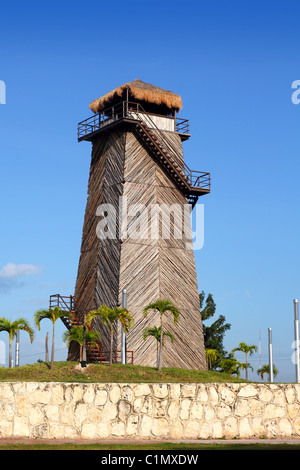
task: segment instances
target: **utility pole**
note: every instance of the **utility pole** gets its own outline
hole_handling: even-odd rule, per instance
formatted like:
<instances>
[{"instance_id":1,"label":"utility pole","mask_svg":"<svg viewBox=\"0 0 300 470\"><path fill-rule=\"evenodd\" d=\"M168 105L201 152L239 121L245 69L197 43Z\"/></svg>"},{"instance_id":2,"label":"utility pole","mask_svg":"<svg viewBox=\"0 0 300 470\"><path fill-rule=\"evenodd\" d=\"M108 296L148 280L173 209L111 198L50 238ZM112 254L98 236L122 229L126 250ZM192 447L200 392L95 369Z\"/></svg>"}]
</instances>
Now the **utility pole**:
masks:
<instances>
[{"instance_id":1,"label":"utility pole","mask_svg":"<svg viewBox=\"0 0 300 470\"><path fill-rule=\"evenodd\" d=\"M298 383L300 382L299 369L299 304L298 299L294 299L294 328L295 348L295 364L296 382Z\"/></svg>"},{"instance_id":2,"label":"utility pole","mask_svg":"<svg viewBox=\"0 0 300 470\"><path fill-rule=\"evenodd\" d=\"M273 359L272 340L272 328L268 328L268 332L269 348L269 379L270 383L273 383Z\"/></svg>"},{"instance_id":3,"label":"utility pole","mask_svg":"<svg viewBox=\"0 0 300 470\"><path fill-rule=\"evenodd\" d=\"M18 330L17 329L16 334L15 357L15 366L18 367L19 365L19 358L20 342L20 331Z\"/></svg>"},{"instance_id":4,"label":"utility pole","mask_svg":"<svg viewBox=\"0 0 300 470\"><path fill-rule=\"evenodd\" d=\"M126 335L124 331L123 327L121 327L121 362L122 364L126 364ZM122 308L128 309L127 308L127 291L128 290L124 289L122 291Z\"/></svg>"}]
</instances>

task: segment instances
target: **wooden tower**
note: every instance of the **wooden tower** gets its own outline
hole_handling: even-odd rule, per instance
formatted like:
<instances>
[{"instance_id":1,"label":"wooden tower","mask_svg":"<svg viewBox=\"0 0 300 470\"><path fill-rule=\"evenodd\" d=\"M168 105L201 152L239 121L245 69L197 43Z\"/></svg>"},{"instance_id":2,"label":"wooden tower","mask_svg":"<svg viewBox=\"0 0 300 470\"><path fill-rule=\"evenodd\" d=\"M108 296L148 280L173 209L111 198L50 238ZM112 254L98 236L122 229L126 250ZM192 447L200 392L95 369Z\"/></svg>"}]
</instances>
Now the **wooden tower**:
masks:
<instances>
[{"instance_id":1,"label":"wooden tower","mask_svg":"<svg viewBox=\"0 0 300 470\"><path fill-rule=\"evenodd\" d=\"M206 369L205 355L194 254L187 246L188 241L184 232L181 237L171 232L175 225L175 216L168 219L172 221L169 238L161 236L167 219L163 219L159 229L159 236L152 236L149 224L150 208L159 208L163 204L184 209L189 203L193 207L199 197L210 192L210 173L192 172L186 165L183 157L182 142L190 137L188 120L178 118L177 114L182 105L180 96L137 79L119 87L90 104L93 116L78 124L78 141L92 141L92 151L87 201L75 294L77 314L81 316L103 304L113 307L121 304L122 289L126 289L128 297L127 306L134 319L134 324L127 335L127 351L132 351L135 364L156 366L156 344L153 338L143 339L143 330L150 326L159 326L159 317L154 315L143 316L143 307L159 298L170 299L180 310L179 321L175 327L171 316L165 315L165 328L175 336L174 344L167 338L164 344L164 367L176 367ZM105 238L99 231L108 216L109 208L113 208L116 224L114 232ZM110 332L98 322L94 327L102 332L102 351L109 350ZM114 336L114 350L120 350L121 332L119 327ZM69 351L69 359L78 359L78 351L74 344Z\"/></svg>"}]
</instances>

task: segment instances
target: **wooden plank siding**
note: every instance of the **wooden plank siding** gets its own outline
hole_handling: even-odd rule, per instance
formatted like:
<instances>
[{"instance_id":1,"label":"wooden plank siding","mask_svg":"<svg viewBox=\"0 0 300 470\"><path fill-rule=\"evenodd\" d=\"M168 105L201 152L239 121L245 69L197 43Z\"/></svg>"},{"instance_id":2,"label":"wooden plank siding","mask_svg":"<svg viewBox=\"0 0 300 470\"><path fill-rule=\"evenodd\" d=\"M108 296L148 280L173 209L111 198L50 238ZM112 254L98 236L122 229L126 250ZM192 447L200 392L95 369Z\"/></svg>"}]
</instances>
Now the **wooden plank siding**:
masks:
<instances>
[{"instance_id":1,"label":"wooden plank siding","mask_svg":"<svg viewBox=\"0 0 300 470\"><path fill-rule=\"evenodd\" d=\"M159 325L159 316L149 314L147 320L142 314L144 307L158 298L169 298L180 310L179 322L175 326L171 315L165 314L165 328L175 335L174 344L167 338L164 345L164 366L206 369L205 353L201 319L195 262L193 251L186 249L186 238L175 239L173 235L174 222L171 215L171 239L151 239L150 224L144 224L152 204L177 204L181 207L188 203L186 199L160 166L154 161L139 135L133 130L119 129L100 134L93 143L92 157L88 190L88 197L84 222L81 252L75 291L75 297L80 307L86 311L90 310L102 304L110 306L121 305L122 289L127 289L127 307L134 317L134 324L127 335L127 350L134 350L134 364L156 366L156 341L152 338L143 339L143 329L149 326ZM113 204L119 217L119 199L121 195L129 210L134 204L142 204L140 212L129 215L126 222L122 224L120 231L118 226L115 240L98 240L96 229L99 218L95 215L98 205L104 203ZM177 134L168 133L177 149L177 164L183 167L184 163L181 140ZM99 322L94 327L102 333L103 349L109 349L110 334ZM119 326L114 337L114 349L120 349L121 339L121 330ZM133 234L139 234L140 238L132 238ZM160 235L165 228L163 224L160 228ZM146 207L146 212L142 212L142 207ZM74 348L70 357L74 358Z\"/></svg>"}]
</instances>

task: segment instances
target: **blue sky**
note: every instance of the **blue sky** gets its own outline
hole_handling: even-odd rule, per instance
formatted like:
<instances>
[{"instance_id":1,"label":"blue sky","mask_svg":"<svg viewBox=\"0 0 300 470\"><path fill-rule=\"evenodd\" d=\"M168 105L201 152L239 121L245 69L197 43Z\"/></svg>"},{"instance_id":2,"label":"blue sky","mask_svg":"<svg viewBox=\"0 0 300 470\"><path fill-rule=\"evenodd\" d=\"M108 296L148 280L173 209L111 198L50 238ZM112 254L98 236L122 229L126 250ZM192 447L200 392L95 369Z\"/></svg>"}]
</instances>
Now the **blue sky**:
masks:
<instances>
[{"instance_id":1,"label":"blue sky","mask_svg":"<svg viewBox=\"0 0 300 470\"><path fill-rule=\"evenodd\" d=\"M300 296L299 265L299 152L300 106L292 103L292 81L300 79L299 46L299 20L300 6L292 2L253 1L249 2L232 1L144 2L56 2L8 2L1 6L1 26L0 79L6 83L6 105L0 105L1 206L0 257L0 315L14 319L22 315L32 322L34 310L48 305L49 294L73 294L79 257L91 150L89 143L76 143L76 124L91 114L88 106L91 101L119 85L137 78L180 94L184 103L180 116L190 119L192 137L184 146L185 160L192 169L212 172L212 193L198 201L205 205L205 241L203 249L195 252L199 289L213 294L219 314L223 314L232 327L225 337L225 348L229 351L241 341L258 346L260 330L262 347L261 364L268 363L267 329L271 326L273 333L273 361L280 371L276 380L291 381L295 379L294 366L291 361L293 334L293 299ZM44 337L52 326L45 321L31 346L25 332L21 334L21 363L44 359ZM64 359L66 351L60 338L65 327L57 325L57 359ZM249 359L254 368L251 378L256 379L259 359L257 354ZM6 335L1 333L0 340L6 341Z\"/></svg>"}]
</instances>

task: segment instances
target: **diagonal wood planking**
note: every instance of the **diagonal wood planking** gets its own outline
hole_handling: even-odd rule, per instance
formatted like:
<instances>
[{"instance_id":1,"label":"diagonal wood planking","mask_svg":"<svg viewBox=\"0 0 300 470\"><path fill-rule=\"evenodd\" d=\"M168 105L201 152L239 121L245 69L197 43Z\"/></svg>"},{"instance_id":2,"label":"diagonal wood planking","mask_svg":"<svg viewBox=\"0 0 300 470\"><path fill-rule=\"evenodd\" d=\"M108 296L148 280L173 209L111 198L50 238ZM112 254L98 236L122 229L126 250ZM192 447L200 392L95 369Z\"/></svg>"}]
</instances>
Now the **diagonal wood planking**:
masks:
<instances>
[{"instance_id":1,"label":"diagonal wood planking","mask_svg":"<svg viewBox=\"0 0 300 470\"><path fill-rule=\"evenodd\" d=\"M163 218L159 226L159 238L151 239L150 209L152 205L168 204L183 207L187 200L160 166L154 161L139 135L132 131L119 129L100 134L93 144L87 205L83 230L82 245L75 294L79 306L87 311L102 304L112 307L121 303L122 289L127 289L128 297L128 309L134 317L134 324L127 335L127 350L134 350L134 363L143 365L156 366L156 343L153 338L143 339L143 329L149 326L159 325L159 315L149 315L147 319L142 314L144 307L158 298L169 298L181 311L179 322L175 327L172 317L165 316L165 324L167 329L174 334L175 340L173 344L167 339L164 345L164 366L206 369L206 364L195 263L193 251L186 249L186 237L174 239L174 217L171 213L171 237L163 239L161 235L167 227L169 219ZM119 222L119 204L121 195L122 209L135 208L117 227L116 239L98 240L96 229L99 218L95 216L98 205L109 202L116 208L117 222ZM168 132L166 137L172 140L172 145L177 147L176 160L178 165L184 166L181 140L177 134ZM93 326L102 333L103 350L109 350L110 332L98 322ZM114 349L120 348L121 329L119 325L114 336Z\"/></svg>"}]
</instances>

